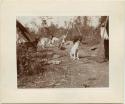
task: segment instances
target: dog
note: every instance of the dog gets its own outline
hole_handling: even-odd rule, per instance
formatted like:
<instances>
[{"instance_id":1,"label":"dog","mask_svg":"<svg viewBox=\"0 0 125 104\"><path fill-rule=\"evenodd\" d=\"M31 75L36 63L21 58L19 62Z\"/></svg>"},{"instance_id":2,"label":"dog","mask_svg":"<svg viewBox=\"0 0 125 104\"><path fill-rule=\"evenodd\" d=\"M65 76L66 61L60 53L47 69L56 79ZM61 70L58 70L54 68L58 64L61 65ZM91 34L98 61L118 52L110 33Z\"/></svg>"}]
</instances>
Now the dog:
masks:
<instances>
[{"instance_id":1,"label":"dog","mask_svg":"<svg viewBox=\"0 0 125 104\"><path fill-rule=\"evenodd\" d=\"M77 59L79 60L79 54L78 50L79 48L80 40L77 40L72 47L70 51L70 58L74 60Z\"/></svg>"},{"instance_id":2,"label":"dog","mask_svg":"<svg viewBox=\"0 0 125 104\"><path fill-rule=\"evenodd\" d=\"M43 49L47 47L51 46L51 39L47 38L41 38L37 45L37 47L42 47Z\"/></svg>"},{"instance_id":3,"label":"dog","mask_svg":"<svg viewBox=\"0 0 125 104\"><path fill-rule=\"evenodd\" d=\"M52 44L53 44L59 41L60 40L56 37L53 37L52 40Z\"/></svg>"}]
</instances>

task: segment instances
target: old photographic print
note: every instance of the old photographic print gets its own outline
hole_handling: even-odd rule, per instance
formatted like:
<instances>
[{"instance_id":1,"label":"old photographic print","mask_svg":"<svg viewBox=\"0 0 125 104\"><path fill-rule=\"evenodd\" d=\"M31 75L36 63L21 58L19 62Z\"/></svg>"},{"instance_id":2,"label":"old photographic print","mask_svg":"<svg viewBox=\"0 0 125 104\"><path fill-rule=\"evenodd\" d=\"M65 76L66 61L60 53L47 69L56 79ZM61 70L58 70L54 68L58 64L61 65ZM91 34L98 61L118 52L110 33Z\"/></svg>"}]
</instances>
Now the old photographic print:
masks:
<instances>
[{"instance_id":1,"label":"old photographic print","mask_svg":"<svg viewBox=\"0 0 125 104\"><path fill-rule=\"evenodd\" d=\"M16 21L16 42L17 64L17 84L18 88L94 88L109 87L109 16L17 16Z\"/></svg>"}]
</instances>

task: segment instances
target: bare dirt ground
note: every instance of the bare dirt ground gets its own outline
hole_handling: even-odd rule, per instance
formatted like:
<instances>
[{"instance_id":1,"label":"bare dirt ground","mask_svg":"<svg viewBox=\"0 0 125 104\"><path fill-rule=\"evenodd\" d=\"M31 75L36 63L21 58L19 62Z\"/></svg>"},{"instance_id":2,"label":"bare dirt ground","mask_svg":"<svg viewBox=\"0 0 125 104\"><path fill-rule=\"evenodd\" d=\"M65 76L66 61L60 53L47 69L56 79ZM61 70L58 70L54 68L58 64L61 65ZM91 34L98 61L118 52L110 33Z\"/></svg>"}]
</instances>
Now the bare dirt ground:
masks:
<instances>
[{"instance_id":1,"label":"bare dirt ground","mask_svg":"<svg viewBox=\"0 0 125 104\"><path fill-rule=\"evenodd\" d=\"M52 64L44 65L43 68L46 69L45 71L38 74L18 78L18 88L76 88L101 87L108 87L109 85L109 64L108 60L107 62L101 61L104 60L97 55L99 54L94 55L95 53L95 51L91 51L90 52L89 47L84 46L80 48L80 59L78 60L74 60L70 59L68 52L69 51L64 50L60 50L55 48L52 49L55 54L61 56L54 59L56 60L60 60L62 62L59 64Z\"/></svg>"}]
</instances>

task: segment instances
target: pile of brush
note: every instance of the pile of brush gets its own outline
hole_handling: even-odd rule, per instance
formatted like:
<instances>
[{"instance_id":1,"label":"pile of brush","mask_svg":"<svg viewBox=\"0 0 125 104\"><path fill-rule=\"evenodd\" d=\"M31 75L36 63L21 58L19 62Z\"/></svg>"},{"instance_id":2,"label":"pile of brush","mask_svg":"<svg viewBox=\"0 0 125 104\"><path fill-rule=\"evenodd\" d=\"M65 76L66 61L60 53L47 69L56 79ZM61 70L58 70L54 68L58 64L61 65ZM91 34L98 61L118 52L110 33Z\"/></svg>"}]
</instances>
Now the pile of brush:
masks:
<instances>
[{"instance_id":1,"label":"pile of brush","mask_svg":"<svg viewBox=\"0 0 125 104\"><path fill-rule=\"evenodd\" d=\"M17 45L17 70L18 76L25 75L31 75L42 72L46 69L43 68L43 66L47 64L48 59L47 52L43 51L44 52L38 52L32 47L28 48L23 44L19 45ZM50 55L49 57L51 57Z\"/></svg>"}]
</instances>

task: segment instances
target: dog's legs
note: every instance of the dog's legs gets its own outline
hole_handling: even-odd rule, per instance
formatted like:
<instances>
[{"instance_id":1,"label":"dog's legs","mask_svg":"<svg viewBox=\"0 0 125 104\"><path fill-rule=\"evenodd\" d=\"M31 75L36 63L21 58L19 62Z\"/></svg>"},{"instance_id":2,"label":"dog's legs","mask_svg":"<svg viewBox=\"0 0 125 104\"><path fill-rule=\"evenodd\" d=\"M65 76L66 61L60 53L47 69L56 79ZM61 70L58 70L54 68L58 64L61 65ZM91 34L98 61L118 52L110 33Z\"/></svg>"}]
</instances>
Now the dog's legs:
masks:
<instances>
[{"instance_id":1,"label":"dog's legs","mask_svg":"<svg viewBox=\"0 0 125 104\"><path fill-rule=\"evenodd\" d=\"M79 54L77 50L77 58L79 61Z\"/></svg>"}]
</instances>

